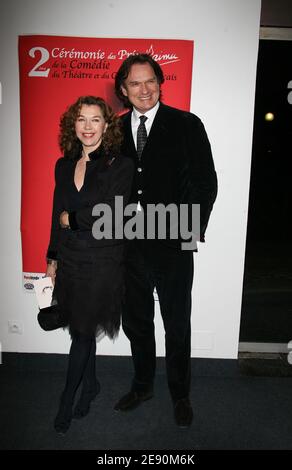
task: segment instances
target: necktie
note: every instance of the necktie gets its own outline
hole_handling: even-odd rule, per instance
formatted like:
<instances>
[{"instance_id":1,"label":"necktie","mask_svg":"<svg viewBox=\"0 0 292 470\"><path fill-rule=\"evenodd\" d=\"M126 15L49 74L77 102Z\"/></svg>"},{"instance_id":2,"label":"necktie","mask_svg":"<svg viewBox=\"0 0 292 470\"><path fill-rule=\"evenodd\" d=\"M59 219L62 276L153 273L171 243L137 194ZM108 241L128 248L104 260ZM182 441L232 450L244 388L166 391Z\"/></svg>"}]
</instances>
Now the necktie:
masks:
<instances>
[{"instance_id":1,"label":"necktie","mask_svg":"<svg viewBox=\"0 0 292 470\"><path fill-rule=\"evenodd\" d=\"M147 133L145 125L145 123L147 119L147 117L143 115L141 115L139 119L140 119L140 123L138 127L137 134L137 152L138 158L140 161L142 153L142 152L147 140Z\"/></svg>"}]
</instances>

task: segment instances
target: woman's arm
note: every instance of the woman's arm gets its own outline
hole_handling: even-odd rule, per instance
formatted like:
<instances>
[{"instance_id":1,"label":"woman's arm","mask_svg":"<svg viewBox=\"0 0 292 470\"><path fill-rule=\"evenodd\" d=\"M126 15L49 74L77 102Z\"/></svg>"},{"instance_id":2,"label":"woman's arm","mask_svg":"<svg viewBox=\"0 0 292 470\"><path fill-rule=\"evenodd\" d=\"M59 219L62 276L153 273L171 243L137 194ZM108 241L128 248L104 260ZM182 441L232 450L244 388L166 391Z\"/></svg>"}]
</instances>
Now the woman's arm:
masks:
<instances>
[{"instance_id":1,"label":"woman's arm","mask_svg":"<svg viewBox=\"0 0 292 470\"><path fill-rule=\"evenodd\" d=\"M56 162L55 169L55 187L54 191L53 204L51 224L51 228L49 245L47 251L47 260L57 261L58 257L58 246L60 230L61 230L59 218L61 213L64 209L61 194L60 174L63 158L61 158Z\"/></svg>"}]
</instances>

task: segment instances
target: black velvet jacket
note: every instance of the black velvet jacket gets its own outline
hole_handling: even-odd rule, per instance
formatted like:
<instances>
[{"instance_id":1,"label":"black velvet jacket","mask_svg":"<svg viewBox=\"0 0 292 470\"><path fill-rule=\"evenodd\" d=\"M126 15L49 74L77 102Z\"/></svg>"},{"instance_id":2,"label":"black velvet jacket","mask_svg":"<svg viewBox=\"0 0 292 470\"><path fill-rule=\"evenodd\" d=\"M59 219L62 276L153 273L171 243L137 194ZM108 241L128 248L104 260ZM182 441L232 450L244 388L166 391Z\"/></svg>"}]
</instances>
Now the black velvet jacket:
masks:
<instances>
[{"instance_id":1,"label":"black velvet jacket","mask_svg":"<svg viewBox=\"0 0 292 470\"><path fill-rule=\"evenodd\" d=\"M148 203L155 204L162 203L166 205L173 203L177 205L182 204L200 204L200 241L205 241L205 233L214 202L217 195L217 178L214 166L210 144L204 127L200 119L193 114L170 107L161 103L152 125L140 162L138 160L131 129L131 111L123 116L124 137L123 153L134 160L136 169L130 201L135 202L139 200L144 209ZM178 246L178 240L166 240L174 246Z\"/></svg>"},{"instance_id":2,"label":"black velvet jacket","mask_svg":"<svg viewBox=\"0 0 292 470\"><path fill-rule=\"evenodd\" d=\"M79 207L77 210L72 211L70 204L72 204L72 185L74 185L74 176L77 160L71 160L62 156L56 163L55 170L55 184L50 241L47 253L47 258L54 259L58 259L58 245L67 239L72 230L81 238L89 241L89 246L95 246L100 247L114 244L121 243L121 239L104 239L98 240L93 237L92 232L93 224L97 218L91 214L94 206L99 203L104 203L109 205L112 209L114 221L114 210L115 196L123 196L125 205L127 203L130 195L134 169L133 162L128 158L121 155L113 157L108 157L101 147L89 155L90 159L87 163L83 187L80 189ZM59 221L60 215L64 211L69 212L69 219L70 229L61 228Z\"/></svg>"}]
</instances>

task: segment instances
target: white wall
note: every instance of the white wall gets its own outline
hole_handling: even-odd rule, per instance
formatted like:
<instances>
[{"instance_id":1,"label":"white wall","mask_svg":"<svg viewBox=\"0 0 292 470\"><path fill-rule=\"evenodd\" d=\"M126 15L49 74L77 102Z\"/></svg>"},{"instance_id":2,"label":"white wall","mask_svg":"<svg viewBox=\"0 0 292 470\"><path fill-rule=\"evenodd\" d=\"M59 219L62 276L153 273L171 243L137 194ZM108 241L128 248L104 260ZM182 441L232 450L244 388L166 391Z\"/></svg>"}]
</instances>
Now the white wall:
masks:
<instances>
[{"instance_id":1,"label":"white wall","mask_svg":"<svg viewBox=\"0 0 292 470\"><path fill-rule=\"evenodd\" d=\"M237 358L240 319L251 153L256 66L259 32L260 0L148 0L144 2L127 0L9 0L0 9L0 79L2 86L2 103L0 107L1 167L0 179L1 221L0 241L1 251L1 294L0 339L3 351L67 353L70 342L68 334L62 331L47 333L41 331L36 322L36 307L35 298L22 290L20 219L21 173L18 63L17 54L17 42L19 34L44 34L95 37L117 37L181 39L195 40L195 50L191 110L203 119L211 142L219 181L219 193L207 232L207 243L199 247L199 254L195 255L195 276L192 319L193 339L193 357ZM131 354L128 342L122 332L114 345L106 339L100 343L99 353L116 355ZM157 354L164 355L164 335L160 315L156 314ZM23 330L21 335L8 333L8 320L21 323Z\"/></svg>"}]
</instances>

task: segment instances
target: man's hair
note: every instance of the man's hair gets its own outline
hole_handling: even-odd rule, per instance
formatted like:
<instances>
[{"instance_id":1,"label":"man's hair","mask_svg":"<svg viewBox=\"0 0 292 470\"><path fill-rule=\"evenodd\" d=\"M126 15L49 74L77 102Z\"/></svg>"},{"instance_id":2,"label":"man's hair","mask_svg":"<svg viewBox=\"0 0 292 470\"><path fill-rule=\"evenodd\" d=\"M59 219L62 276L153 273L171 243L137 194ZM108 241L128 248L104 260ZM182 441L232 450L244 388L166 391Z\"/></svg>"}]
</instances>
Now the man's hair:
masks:
<instances>
[{"instance_id":1,"label":"man's hair","mask_svg":"<svg viewBox=\"0 0 292 470\"><path fill-rule=\"evenodd\" d=\"M124 86L124 82L127 78L130 72L131 68L134 64L144 64L148 63L152 68L156 77L158 84L160 85L164 83L164 77L163 72L159 64L148 54L144 53L145 54L137 54L131 55L123 62L118 71L115 78L115 92L117 97L123 102L124 106L128 108L132 108L132 105L128 99L129 98L122 93L121 87Z\"/></svg>"}]
</instances>

